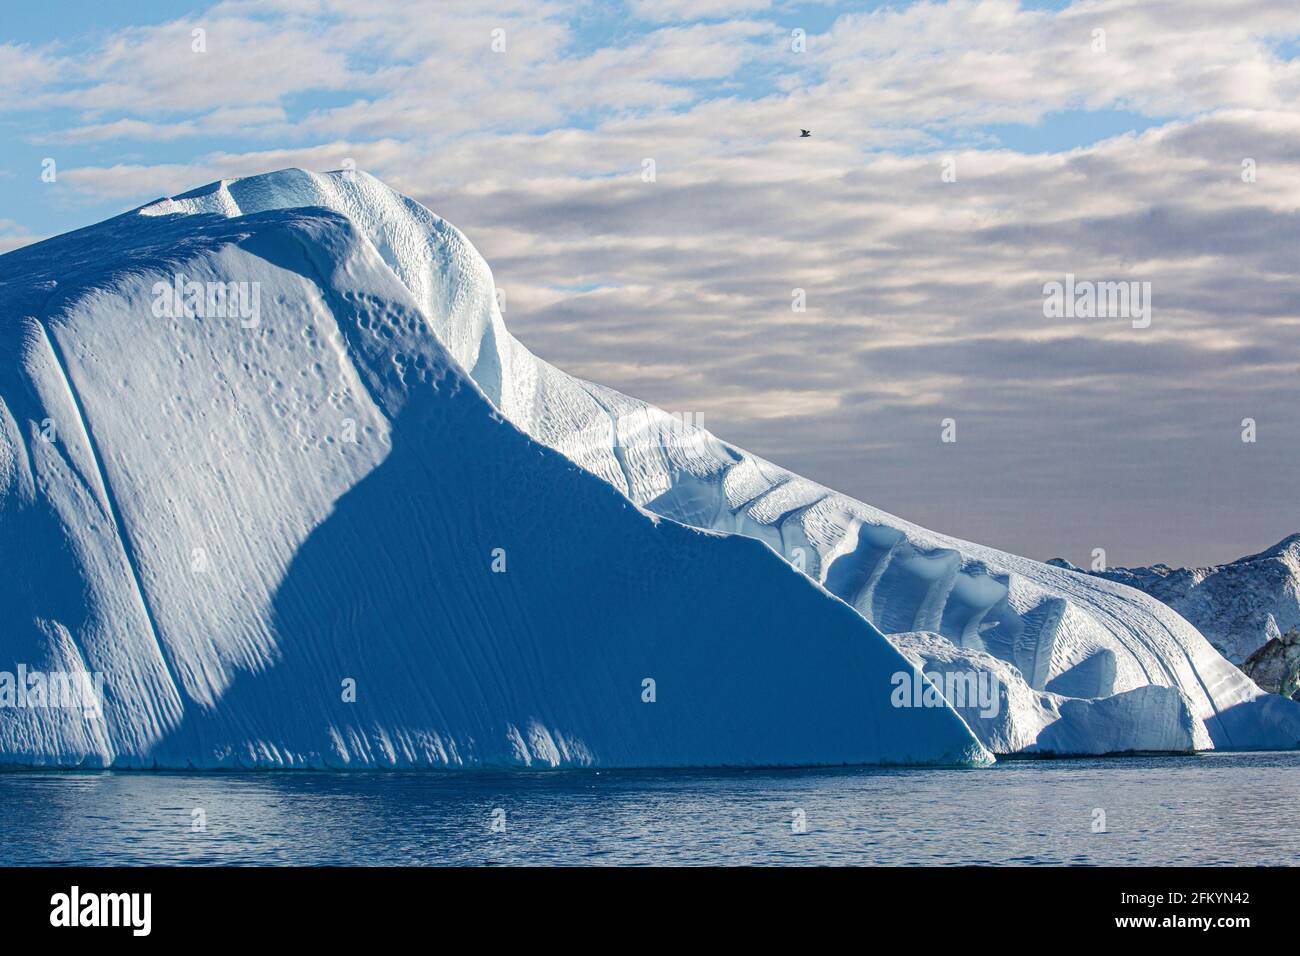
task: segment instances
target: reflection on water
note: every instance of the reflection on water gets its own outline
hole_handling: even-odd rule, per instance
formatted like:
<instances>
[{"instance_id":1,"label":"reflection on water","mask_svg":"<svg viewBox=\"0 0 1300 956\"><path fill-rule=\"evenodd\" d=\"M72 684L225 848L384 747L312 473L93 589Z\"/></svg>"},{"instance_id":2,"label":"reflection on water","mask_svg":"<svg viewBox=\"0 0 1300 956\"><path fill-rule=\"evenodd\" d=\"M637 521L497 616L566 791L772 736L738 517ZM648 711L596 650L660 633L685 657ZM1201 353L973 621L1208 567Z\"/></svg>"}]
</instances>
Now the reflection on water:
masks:
<instances>
[{"instance_id":1,"label":"reflection on water","mask_svg":"<svg viewBox=\"0 0 1300 956\"><path fill-rule=\"evenodd\" d=\"M881 769L697 772L143 774L139 773L0 773L0 863L7 864L688 864L936 864L940 863L1233 864L1295 864L1300 854L1300 753L1275 753L1091 760L1004 762L988 770ZM1107 832L1092 832L1101 808Z\"/></svg>"}]
</instances>

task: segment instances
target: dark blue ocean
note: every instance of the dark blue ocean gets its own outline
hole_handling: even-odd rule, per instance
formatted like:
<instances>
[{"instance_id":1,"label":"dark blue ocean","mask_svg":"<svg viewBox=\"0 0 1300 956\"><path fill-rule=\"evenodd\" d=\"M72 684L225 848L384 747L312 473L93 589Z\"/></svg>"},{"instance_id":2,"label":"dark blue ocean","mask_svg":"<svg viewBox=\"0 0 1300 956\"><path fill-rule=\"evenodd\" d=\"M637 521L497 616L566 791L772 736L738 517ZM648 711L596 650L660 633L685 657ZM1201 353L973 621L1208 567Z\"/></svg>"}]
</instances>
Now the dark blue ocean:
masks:
<instances>
[{"instance_id":1,"label":"dark blue ocean","mask_svg":"<svg viewBox=\"0 0 1300 956\"><path fill-rule=\"evenodd\" d=\"M1300 753L1288 753L1005 762L988 769L859 769L719 772L335 773L167 774L137 773L0 773L0 864L335 864L339 865L684 864L1294 864L1300 861Z\"/></svg>"}]
</instances>

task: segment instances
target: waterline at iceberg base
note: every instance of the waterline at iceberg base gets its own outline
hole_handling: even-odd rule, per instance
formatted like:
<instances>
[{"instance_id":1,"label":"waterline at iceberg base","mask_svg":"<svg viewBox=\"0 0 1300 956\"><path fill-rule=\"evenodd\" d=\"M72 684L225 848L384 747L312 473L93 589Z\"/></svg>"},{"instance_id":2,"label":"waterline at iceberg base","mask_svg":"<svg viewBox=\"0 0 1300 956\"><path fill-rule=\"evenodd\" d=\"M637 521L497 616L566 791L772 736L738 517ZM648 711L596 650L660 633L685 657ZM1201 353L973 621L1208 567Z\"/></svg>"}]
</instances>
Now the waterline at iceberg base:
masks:
<instances>
[{"instance_id":1,"label":"waterline at iceberg base","mask_svg":"<svg viewBox=\"0 0 1300 956\"><path fill-rule=\"evenodd\" d=\"M488 266L452 226L365 174L286 171L209 186L0 257L0 562L0 665L103 675L102 719L61 708L0 708L0 763L17 766L160 768L650 767L988 763L992 754L1291 748L1300 744L1300 704L1261 692L1171 609L1125 586L931 533L814 484L638 401L568 375L534 357L505 330ZM979 674L998 704L897 706L890 693L922 667L940 684L945 673ZM203 289L224 288L237 309L157 308L179 276Z\"/></svg>"}]
</instances>

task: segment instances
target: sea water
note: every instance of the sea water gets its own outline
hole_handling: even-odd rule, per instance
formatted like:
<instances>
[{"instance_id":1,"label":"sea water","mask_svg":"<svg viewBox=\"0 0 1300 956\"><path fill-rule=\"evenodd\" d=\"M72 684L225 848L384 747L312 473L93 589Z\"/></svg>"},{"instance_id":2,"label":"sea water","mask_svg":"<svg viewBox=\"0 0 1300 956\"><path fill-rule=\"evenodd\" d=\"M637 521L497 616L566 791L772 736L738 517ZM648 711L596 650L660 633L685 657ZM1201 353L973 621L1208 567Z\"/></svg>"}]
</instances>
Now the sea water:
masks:
<instances>
[{"instance_id":1,"label":"sea water","mask_svg":"<svg viewBox=\"0 0 1300 956\"><path fill-rule=\"evenodd\" d=\"M1097 864L1101 865L1294 864L1300 859L1300 752L1065 760L1005 760L990 769L823 769L819 770L277 773L0 772L0 864L303 864L355 865L664 864Z\"/></svg>"}]
</instances>

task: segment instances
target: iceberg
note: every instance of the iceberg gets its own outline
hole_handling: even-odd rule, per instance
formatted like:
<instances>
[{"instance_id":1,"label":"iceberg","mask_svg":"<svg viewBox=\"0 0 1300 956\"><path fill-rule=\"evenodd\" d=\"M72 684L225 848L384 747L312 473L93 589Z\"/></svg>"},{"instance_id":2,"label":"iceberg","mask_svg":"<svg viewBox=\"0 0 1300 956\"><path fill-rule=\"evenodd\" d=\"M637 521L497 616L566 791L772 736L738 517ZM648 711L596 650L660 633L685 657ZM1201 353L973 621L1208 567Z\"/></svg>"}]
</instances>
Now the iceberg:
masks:
<instances>
[{"instance_id":1,"label":"iceberg","mask_svg":"<svg viewBox=\"0 0 1300 956\"><path fill-rule=\"evenodd\" d=\"M493 290L484 265L456 233L368 178L314 177L295 172L247 180L160 204L0 257L0 622L0 670L96 676L101 706L0 705L0 765L151 768L527 768L987 763L991 757L952 708L899 709L889 703L891 675L915 669L874 626L757 541L661 519L512 423L495 403L486 350L473 379L452 351L491 329Z\"/></svg>"},{"instance_id":2,"label":"iceberg","mask_svg":"<svg viewBox=\"0 0 1300 956\"><path fill-rule=\"evenodd\" d=\"M489 266L453 226L364 173L284 171L206 186L0 258L0 298L6 319L0 364L0 557L18 572L0 587L0 661L105 674L104 720L94 725L71 713L0 710L0 763L166 767L723 766L883 763L979 764L995 753L1080 753L1300 746L1300 705L1262 692L1172 609L1126 586L933 533L816 484L646 403L569 375L536 357L505 329ZM939 699L900 704L891 692L924 670ZM974 703L944 697L965 675L996 693Z\"/></svg>"},{"instance_id":3,"label":"iceberg","mask_svg":"<svg viewBox=\"0 0 1300 956\"><path fill-rule=\"evenodd\" d=\"M1267 550L1218 566L1176 569L1166 564L1135 568L1118 567L1086 572L1140 590L1176 610L1202 633L1231 662L1241 664L1261 648L1300 625L1300 534L1292 534ZM1065 568L1074 567L1058 557L1048 563Z\"/></svg>"}]
</instances>

